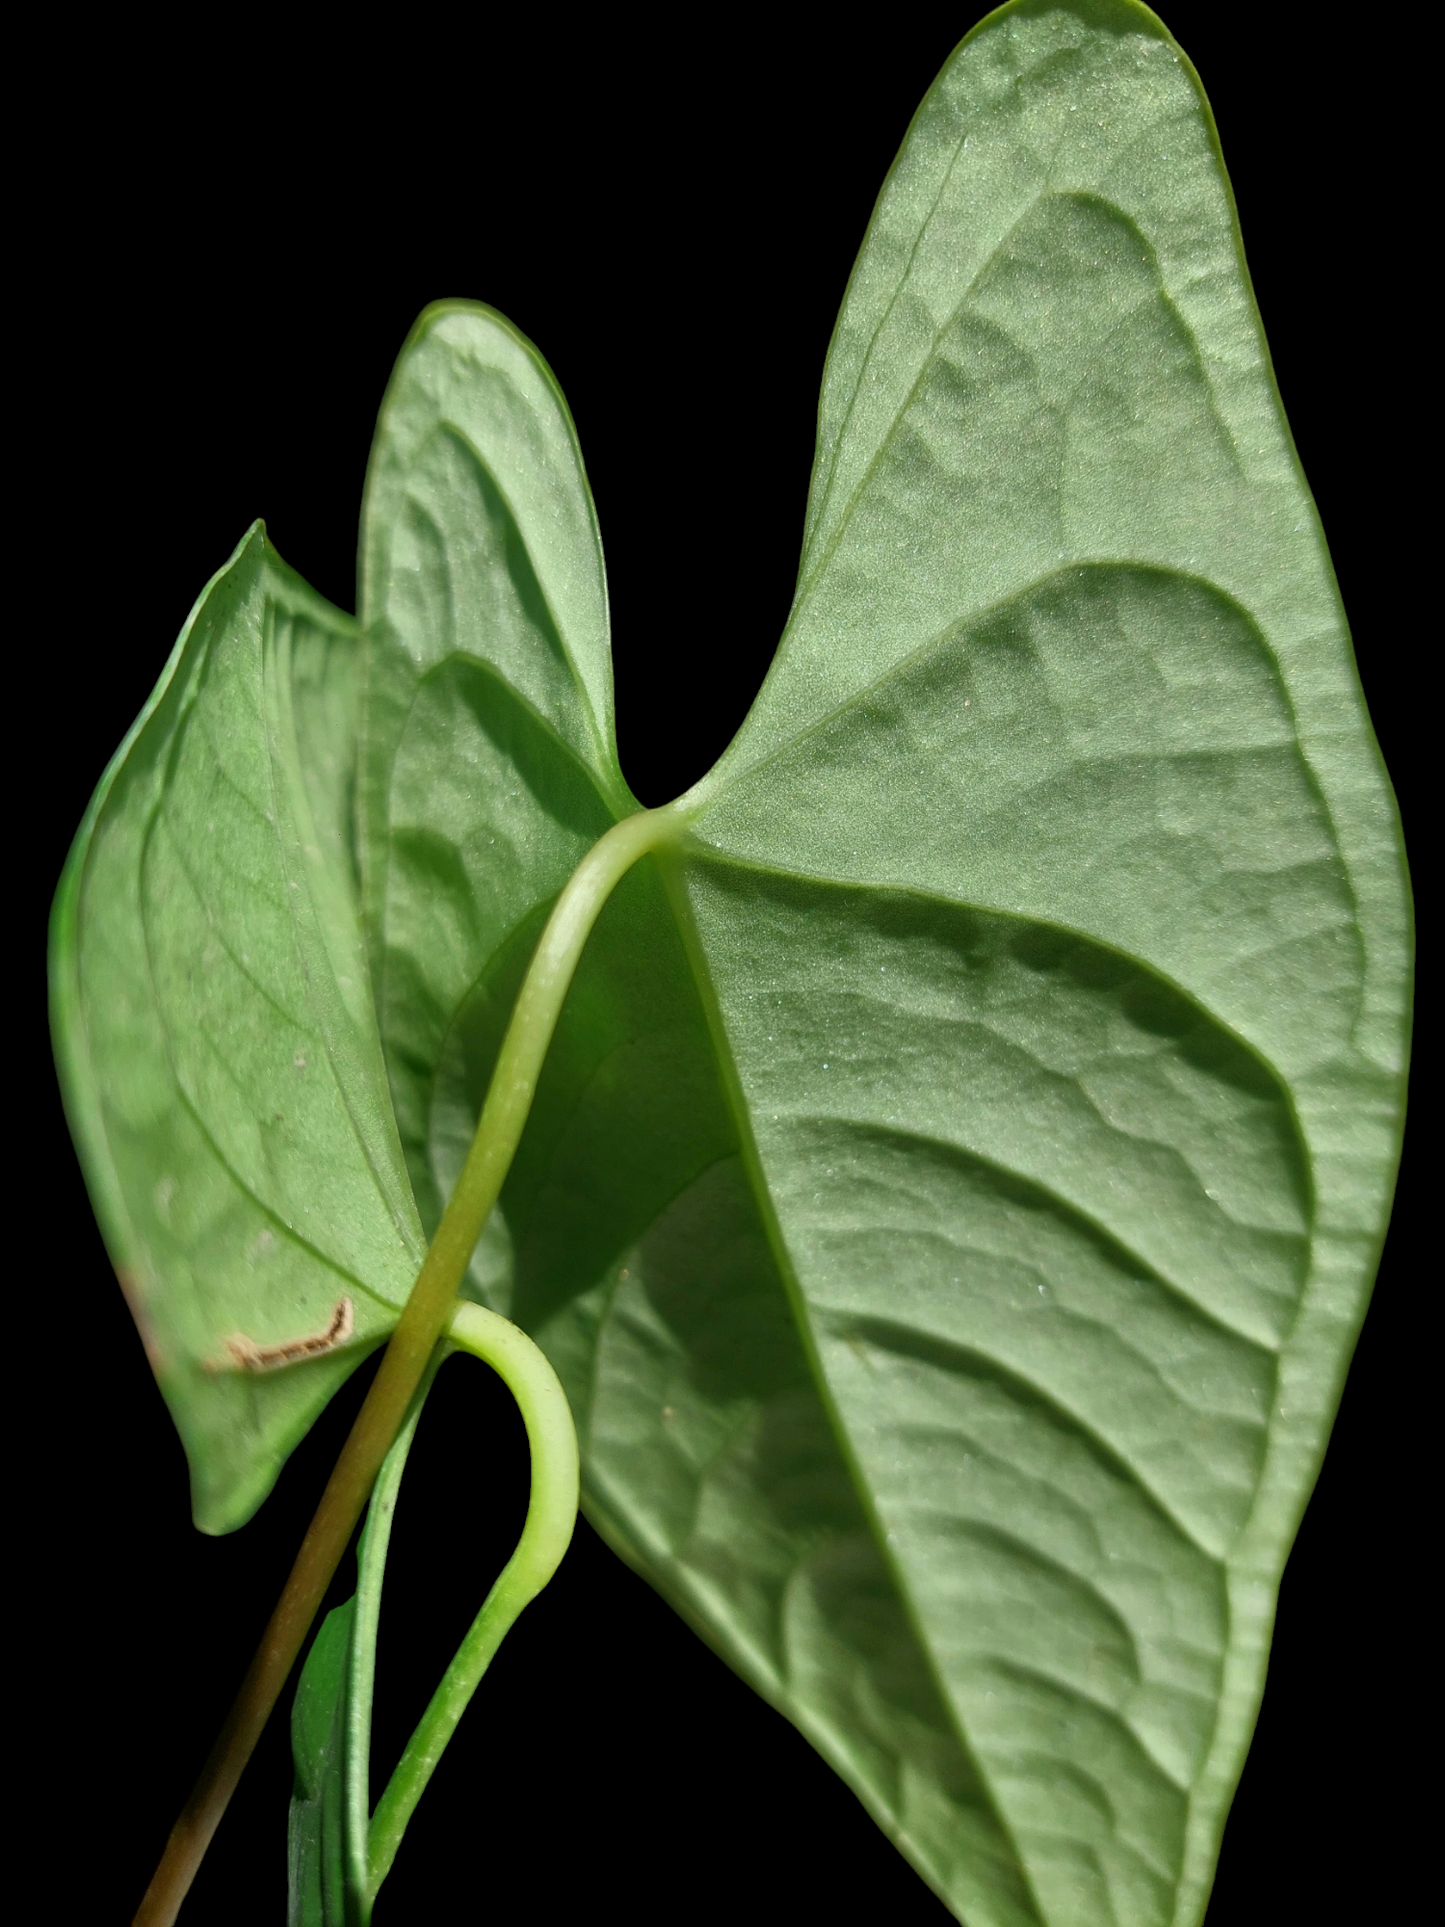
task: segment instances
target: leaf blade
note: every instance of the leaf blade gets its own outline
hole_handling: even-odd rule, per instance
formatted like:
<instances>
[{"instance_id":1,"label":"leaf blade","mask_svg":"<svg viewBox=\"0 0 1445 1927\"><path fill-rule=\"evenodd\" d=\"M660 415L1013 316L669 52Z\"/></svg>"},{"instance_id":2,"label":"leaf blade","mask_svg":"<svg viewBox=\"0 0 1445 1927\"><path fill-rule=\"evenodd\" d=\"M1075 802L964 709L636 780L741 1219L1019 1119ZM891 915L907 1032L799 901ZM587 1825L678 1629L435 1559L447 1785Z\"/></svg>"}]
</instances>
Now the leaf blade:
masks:
<instances>
[{"instance_id":1,"label":"leaf blade","mask_svg":"<svg viewBox=\"0 0 1445 1927\"><path fill-rule=\"evenodd\" d=\"M1266 1440L1244 1509L1209 1550L1227 1555L1232 1642L1219 1656L1213 1748L1190 1762L1188 1819L1157 1817L1168 1851L1108 1864L1086 1801L1054 1800L1075 1834L1073 1861L1019 1835L1046 1913L1065 1919L1195 1920L1204 1906L1225 1811L1254 1719L1278 1574L1318 1463L1379 1250L1398 1145L1408 994L1408 907L1395 813L1363 708L1328 558L1277 400L1208 111L1191 71L1144 8L1014 5L991 17L960 47L910 133L860 258L830 359L800 592L765 692L723 762L695 791L699 843L752 867L747 911L702 933L774 1200L789 1189L767 1137L782 1098L773 1078L781 1031L758 1036L757 1013L780 988L756 921L769 891L822 882L887 899L896 888L1034 919L1064 942L1086 935L1193 1000L1254 1053L1297 1118L1312 1269L1250 1335L1284 1345ZM1109 634L1073 600L1053 666L1028 693L990 681L989 642L1069 583L1154 570L1157 644L1124 650L1130 666L1106 700ZM789 1009L793 1039L846 1073L848 1024L818 1018L828 1001L819 986ZM1206 650L1220 672L1188 684L1167 674L1194 596L1213 598ZM808 1211L794 1203L784 1231L811 1312L843 1259L806 1250ZM869 1426L846 1346L823 1364L846 1431ZM879 1094L874 1129L933 1112L934 1092L892 1084ZM1051 91L1056 153L1029 181L1019 142ZM1256 673L1216 644L1230 626L1252 635ZM844 977L868 919L861 909L834 947ZM1057 1731L1060 1716L1016 1706L1016 1733ZM1253 684L1254 722L1231 745L1209 730L1238 721ZM1129 133L1128 166L1097 167L1121 125ZM1097 787L1081 776L1090 729L1098 731ZM1126 1813L1130 1770L1118 1760L1112 1811ZM826 1154L814 1147L797 1160L814 1185ZM975 1705L966 1724L988 1734L991 1716ZM899 1409L926 1393L898 1384Z\"/></svg>"},{"instance_id":2,"label":"leaf blade","mask_svg":"<svg viewBox=\"0 0 1445 1927\"><path fill-rule=\"evenodd\" d=\"M109 771L78 837L58 900L52 952L55 1033L68 1107L102 1203L103 1228L190 1459L196 1522L214 1532L241 1524L269 1490L284 1457L405 1296L422 1246L386 1091L336 808L327 834L318 830L296 750L292 673L304 668L312 686L302 700L313 750L327 727L325 654L354 648L354 629L286 571L255 530L203 595L154 698ZM314 1339L306 1362L257 1376L235 1352L242 1335L252 1357L272 1346ZM345 1299L353 1343L334 1353L323 1339ZM349 708L343 693L329 727L344 758ZM328 798L318 763L310 785L324 819Z\"/></svg>"},{"instance_id":3,"label":"leaf blade","mask_svg":"<svg viewBox=\"0 0 1445 1927\"><path fill-rule=\"evenodd\" d=\"M387 921L390 791L401 738L419 681L449 661L486 665L535 723L557 735L606 793L613 817L635 807L616 767L606 581L594 509L569 411L550 370L538 352L506 319L478 302L437 302L421 315L400 355L378 418L363 505L359 613L370 642L358 805L366 918L375 946Z\"/></svg>"}]
</instances>

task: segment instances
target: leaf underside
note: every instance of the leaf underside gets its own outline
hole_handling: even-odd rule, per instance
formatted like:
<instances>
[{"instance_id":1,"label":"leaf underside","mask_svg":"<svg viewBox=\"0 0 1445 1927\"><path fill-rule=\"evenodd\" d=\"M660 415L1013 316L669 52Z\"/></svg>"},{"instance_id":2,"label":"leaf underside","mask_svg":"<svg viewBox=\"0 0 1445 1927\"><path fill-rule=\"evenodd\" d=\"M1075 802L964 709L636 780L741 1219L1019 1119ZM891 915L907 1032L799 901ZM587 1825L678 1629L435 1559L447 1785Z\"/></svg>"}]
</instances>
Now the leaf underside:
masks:
<instances>
[{"instance_id":1,"label":"leaf underside","mask_svg":"<svg viewBox=\"0 0 1445 1927\"><path fill-rule=\"evenodd\" d=\"M1211 121L1192 71L1154 17L1130 0L1038 0L993 14L957 50L919 112L877 207L829 350L798 594L771 673L737 740L686 802L686 837L630 872L604 910L563 1013L524 1140L466 1287L539 1339L574 1402L589 1517L731 1665L804 1731L958 1916L977 1927L1185 1927L1199 1920L1259 1698L1279 1573L1317 1468L1378 1253L1398 1149L1408 978L1408 910L1399 840L1325 550L1272 381ZM635 807L615 762L602 550L570 416L537 352L489 309L447 302L417 323L383 404L366 495L359 622L323 606L253 533L210 587L86 821L56 911L57 1048L97 1208L191 1458L200 1524L239 1524L342 1376L388 1331L465 1153L517 987L552 899L596 836ZM237 1369L229 1336L267 1347L322 1329L342 1295L355 1306L349 1343L268 1373Z\"/></svg>"}]
</instances>

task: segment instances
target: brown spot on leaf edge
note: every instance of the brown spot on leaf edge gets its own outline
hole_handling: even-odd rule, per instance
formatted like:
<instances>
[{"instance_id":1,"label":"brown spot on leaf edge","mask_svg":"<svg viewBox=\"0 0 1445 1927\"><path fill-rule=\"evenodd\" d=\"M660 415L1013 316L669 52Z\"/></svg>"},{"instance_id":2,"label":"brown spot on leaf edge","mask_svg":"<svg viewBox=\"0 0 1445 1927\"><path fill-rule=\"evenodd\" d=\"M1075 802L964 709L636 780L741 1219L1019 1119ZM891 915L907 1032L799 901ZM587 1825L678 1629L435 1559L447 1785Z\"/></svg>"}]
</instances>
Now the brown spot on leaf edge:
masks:
<instances>
[{"instance_id":1,"label":"brown spot on leaf edge","mask_svg":"<svg viewBox=\"0 0 1445 1927\"><path fill-rule=\"evenodd\" d=\"M139 1274L123 1267L116 1267L116 1275L128 1308L134 1321L152 1371L159 1376L165 1364L165 1358L145 1301Z\"/></svg>"}]
</instances>

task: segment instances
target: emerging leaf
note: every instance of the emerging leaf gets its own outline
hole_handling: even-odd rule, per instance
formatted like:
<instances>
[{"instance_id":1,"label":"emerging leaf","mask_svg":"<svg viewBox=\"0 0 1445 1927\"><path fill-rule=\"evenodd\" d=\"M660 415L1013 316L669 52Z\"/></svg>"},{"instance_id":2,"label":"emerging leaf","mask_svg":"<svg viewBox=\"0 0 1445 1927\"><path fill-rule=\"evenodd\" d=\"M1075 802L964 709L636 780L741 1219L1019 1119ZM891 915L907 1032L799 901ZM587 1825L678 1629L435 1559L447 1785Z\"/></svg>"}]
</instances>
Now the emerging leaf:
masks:
<instances>
[{"instance_id":1,"label":"emerging leaf","mask_svg":"<svg viewBox=\"0 0 1445 1927\"><path fill-rule=\"evenodd\" d=\"M356 1898L348 1883L349 1855L346 1835L345 1758L347 1739L347 1689L356 1601L352 1598L326 1615L302 1671L292 1712L292 1742L295 1782L288 1827L288 1927L356 1927Z\"/></svg>"}]
</instances>

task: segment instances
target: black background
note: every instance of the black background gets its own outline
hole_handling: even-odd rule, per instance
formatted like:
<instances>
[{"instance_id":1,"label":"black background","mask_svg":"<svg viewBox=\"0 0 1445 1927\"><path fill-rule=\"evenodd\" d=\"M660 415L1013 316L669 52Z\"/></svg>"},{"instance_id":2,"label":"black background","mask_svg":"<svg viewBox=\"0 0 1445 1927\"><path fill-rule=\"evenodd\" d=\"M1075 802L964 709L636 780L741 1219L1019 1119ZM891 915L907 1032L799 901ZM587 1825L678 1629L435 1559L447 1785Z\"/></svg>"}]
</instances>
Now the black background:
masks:
<instances>
[{"instance_id":1,"label":"black background","mask_svg":"<svg viewBox=\"0 0 1445 1927\"><path fill-rule=\"evenodd\" d=\"M37 1818L12 1851L44 1866L45 1920L126 1921L227 1703L364 1385L361 1373L294 1458L262 1514L234 1537L207 1541L189 1527L185 1465L97 1239L60 1112L44 1038L39 930L68 842L103 764L151 687L194 595L258 513L283 554L332 600L351 608L356 518L372 421L392 359L418 309L440 295L478 296L507 312L549 357L576 416L608 546L623 770L644 803L662 803L705 771L746 712L788 609L823 356L855 249L912 109L977 11L963 5L880 8L871 26L820 10L590 17L537 5L522 20L412 10L330 31L250 14L216 28L61 30L36 43L15 84L38 113L28 157L12 181L11 246L27 256L9 382L22 498L11 519L11 565L35 602L11 649L35 691L11 725L24 901L12 1217L33 1239L10 1284L20 1332L9 1362L26 1633L9 1648ZM378 1927L507 1916L551 1923L614 1907L636 1922L822 1919L944 1923L948 1916L804 1742L715 1659L584 1527L557 1581L516 1628L431 1787L376 1912ZM1406 33L1375 68L1312 9L1234 9L1187 0L1167 16L1211 92L1284 399L1329 533L1378 729L1407 817L1419 782L1416 618L1408 575L1418 327L1388 216L1402 187L1400 82L1414 55ZM1411 1254L1409 1165L1400 1210L1323 1475L1286 1575L1265 1709L1230 1823L1209 1923L1403 1920L1424 1582L1411 1537L1420 1273ZM485 1370L452 1363L428 1407L402 1498L383 1623L377 1753L387 1767L518 1530L527 1480L521 1429ZM289 1745L277 1719L220 1831L184 1917L199 1924L283 1920Z\"/></svg>"}]
</instances>

